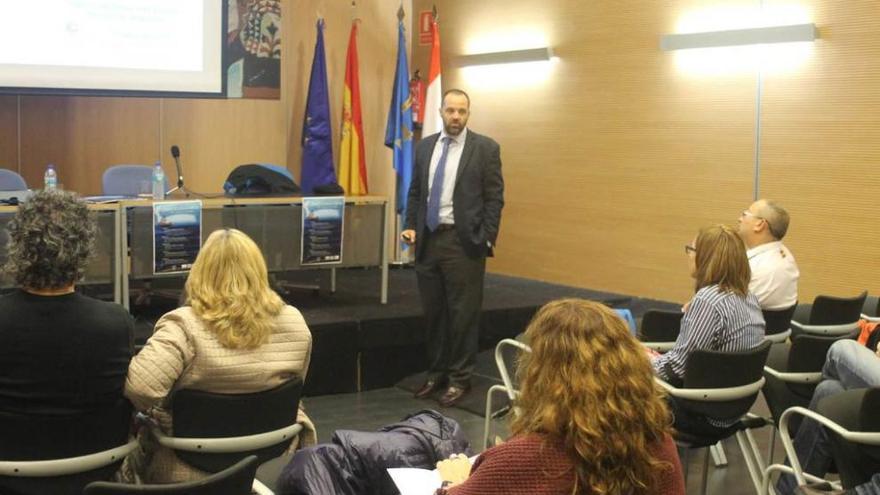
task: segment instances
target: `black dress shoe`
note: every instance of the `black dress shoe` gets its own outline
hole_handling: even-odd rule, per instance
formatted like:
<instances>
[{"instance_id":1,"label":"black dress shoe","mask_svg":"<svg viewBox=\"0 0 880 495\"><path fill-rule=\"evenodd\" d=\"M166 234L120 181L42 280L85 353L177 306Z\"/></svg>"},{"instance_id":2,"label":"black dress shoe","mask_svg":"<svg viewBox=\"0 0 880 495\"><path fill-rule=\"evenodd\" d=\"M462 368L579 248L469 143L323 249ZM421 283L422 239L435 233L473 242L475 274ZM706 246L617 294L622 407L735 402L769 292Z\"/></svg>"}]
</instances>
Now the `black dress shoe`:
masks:
<instances>
[{"instance_id":1,"label":"black dress shoe","mask_svg":"<svg viewBox=\"0 0 880 495\"><path fill-rule=\"evenodd\" d=\"M418 399L424 399L428 398L435 392L442 388L442 384L440 380L434 379L429 379L414 393L414 397Z\"/></svg>"},{"instance_id":2,"label":"black dress shoe","mask_svg":"<svg viewBox=\"0 0 880 495\"><path fill-rule=\"evenodd\" d=\"M449 386L446 390L442 397L439 400L439 404L443 407L451 407L460 401L463 396L465 396L470 389L470 387L454 386Z\"/></svg>"}]
</instances>

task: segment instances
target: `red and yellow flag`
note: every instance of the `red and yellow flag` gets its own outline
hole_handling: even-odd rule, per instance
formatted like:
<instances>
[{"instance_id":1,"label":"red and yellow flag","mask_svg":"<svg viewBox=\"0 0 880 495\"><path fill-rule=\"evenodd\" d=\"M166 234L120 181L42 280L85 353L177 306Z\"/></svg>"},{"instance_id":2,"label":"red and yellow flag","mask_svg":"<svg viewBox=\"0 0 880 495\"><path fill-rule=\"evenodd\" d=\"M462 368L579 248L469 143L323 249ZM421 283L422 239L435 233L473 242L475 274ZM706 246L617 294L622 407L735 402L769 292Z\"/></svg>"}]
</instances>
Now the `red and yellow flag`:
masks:
<instances>
[{"instance_id":1,"label":"red and yellow flag","mask_svg":"<svg viewBox=\"0 0 880 495\"><path fill-rule=\"evenodd\" d=\"M364 195L368 193L364 140L359 83L358 61L356 40L357 34L357 21L353 21L351 29L346 61L345 80L343 99L342 133L340 147L339 178L339 184L344 188L347 195Z\"/></svg>"}]
</instances>

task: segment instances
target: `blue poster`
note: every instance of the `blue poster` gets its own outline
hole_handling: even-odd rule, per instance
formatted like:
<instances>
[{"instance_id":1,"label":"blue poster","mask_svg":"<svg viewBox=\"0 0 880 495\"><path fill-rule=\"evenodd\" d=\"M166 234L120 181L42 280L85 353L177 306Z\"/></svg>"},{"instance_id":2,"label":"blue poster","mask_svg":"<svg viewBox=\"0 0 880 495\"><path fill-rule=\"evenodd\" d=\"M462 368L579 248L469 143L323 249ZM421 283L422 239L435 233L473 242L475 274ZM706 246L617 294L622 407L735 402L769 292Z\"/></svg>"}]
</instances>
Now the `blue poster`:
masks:
<instances>
[{"instance_id":1,"label":"blue poster","mask_svg":"<svg viewBox=\"0 0 880 495\"><path fill-rule=\"evenodd\" d=\"M302 205L302 224L301 265L338 264L342 262L343 221L344 217L345 197L304 197Z\"/></svg>"},{"instance_id":2,"label":"blue poster","mask_svg":"<svg viewBox=\"0 0 880 495\"><path fill-rule=\"evenodd\" d=\"M153 265L155 274L183 272L188 271L192 266L199 252L201 245L201 214L202 205L201 201L172 201L154 202L153 207Z\"/></svg>"}]
</instances>

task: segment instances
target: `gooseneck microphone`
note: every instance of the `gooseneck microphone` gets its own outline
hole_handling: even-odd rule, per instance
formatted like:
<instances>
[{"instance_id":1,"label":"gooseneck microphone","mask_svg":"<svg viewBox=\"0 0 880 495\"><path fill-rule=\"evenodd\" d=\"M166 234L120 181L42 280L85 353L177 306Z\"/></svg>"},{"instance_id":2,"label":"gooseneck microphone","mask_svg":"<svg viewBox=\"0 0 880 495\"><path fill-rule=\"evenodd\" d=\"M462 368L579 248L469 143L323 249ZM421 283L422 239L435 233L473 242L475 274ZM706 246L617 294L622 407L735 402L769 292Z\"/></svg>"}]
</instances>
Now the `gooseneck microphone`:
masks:
<instances>
[{"instance_id":1,"label":"gooseneck microphone","mask_svg":"<svg viewBox=\"0 0 880 495\"><path fill-rule=\"evenodd\" d=\"M177 184L178 189L182 188L184 184L184 180L180 160L180 148L176 145L171 145L171 153L174 159L176 165L177 177L178 175Z\"/></svg>"}]
</instances>

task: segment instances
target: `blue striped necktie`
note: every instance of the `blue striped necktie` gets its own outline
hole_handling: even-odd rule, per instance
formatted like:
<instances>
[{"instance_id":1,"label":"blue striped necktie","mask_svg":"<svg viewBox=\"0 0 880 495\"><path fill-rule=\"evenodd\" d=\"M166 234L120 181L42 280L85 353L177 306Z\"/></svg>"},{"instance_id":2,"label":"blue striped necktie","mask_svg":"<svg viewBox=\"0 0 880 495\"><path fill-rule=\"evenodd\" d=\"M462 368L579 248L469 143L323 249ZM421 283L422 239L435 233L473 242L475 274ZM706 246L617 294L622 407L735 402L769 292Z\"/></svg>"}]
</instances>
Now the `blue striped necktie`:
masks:
<instances>
[{"instance_id":1,"label":"blue striped necktie","mask_svg":"<svg viewBox=\"0 0 880 495\"><path fill-rule=\"evenodd\" d=\"M427 209L427 217L426 222L428 229L432 232L436 230L440 223L439 213L440 207L440 200L442 192L444 179L445 168L451 137L442 137L443 144L441 154L435 170L430 188Z\"/></svg>"}]
</instances>

